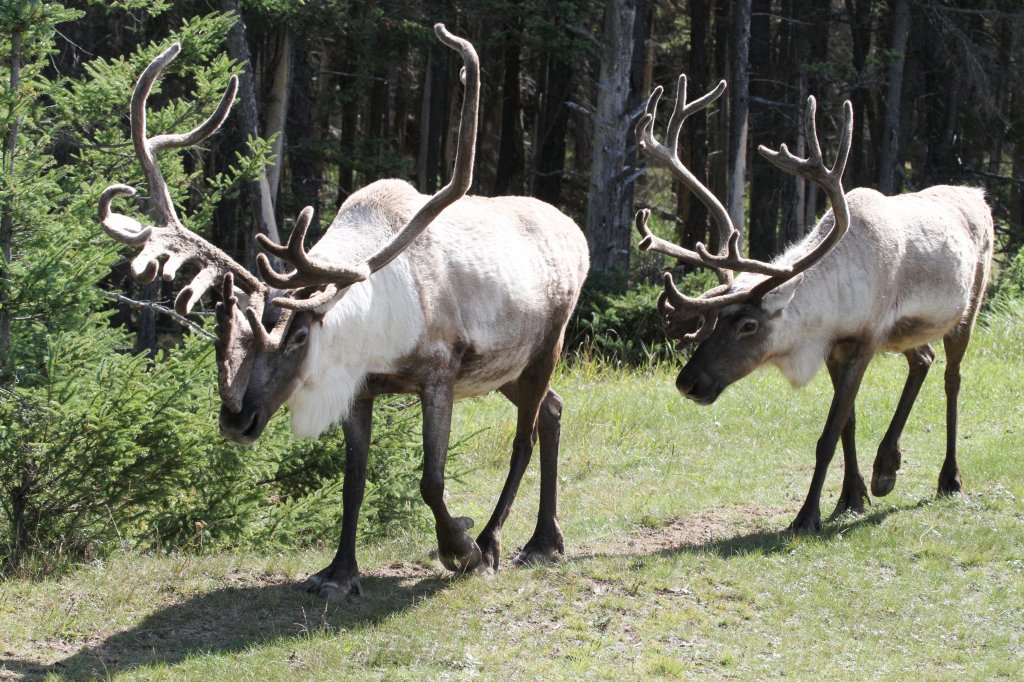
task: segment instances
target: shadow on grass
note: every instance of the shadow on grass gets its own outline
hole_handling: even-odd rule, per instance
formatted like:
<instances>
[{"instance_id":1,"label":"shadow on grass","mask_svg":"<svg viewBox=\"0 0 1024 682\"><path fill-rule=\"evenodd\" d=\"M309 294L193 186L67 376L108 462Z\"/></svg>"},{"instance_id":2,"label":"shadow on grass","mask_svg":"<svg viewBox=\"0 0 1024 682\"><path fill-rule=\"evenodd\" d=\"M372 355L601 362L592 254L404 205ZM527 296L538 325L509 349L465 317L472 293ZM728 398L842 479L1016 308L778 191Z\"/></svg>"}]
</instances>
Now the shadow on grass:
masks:
<instances>
[{"instance_id":1,"label":"shadow on grass","mask_svg":"<svg viewBox=\"0 0 1024 682\"><path fill-rule=\"evenodd\" d=\"M0 658L0 679L39 679L47 675L76 680L102 678L152 665L172 665L195 655L231 653L283 639L300 640L312 636L379 622L393 614L407 609L448 586L452 578L435 575L421 576L411 583L408 577L379 577L365 575L360 578L366 596L351 598L339 603L329 603L304 591L294 582L255 586L229 587L198 595L157 611L134 627L88 645L65 659L50 665L9 658Z\"/></svg>"},{"instance_id":2,"label":"shadow on grass","mask_svg":"<svg viewBox=\"0 0 1024 682\"><path fill-rule=\"evenodd\" d=\"M860 515L845 515L835 520L823 521L821 532L812 536L796 536L786 529L772 530L758 530L733 536L713 539L705 543L694 545L684 544L677 547L662 549L658 554L669 556L685 552L710 552L726 558L754 553L768 555L789 552L795 544L802 542L812 542L827 543L857 528L880 525L886 518L901 510L895 506L889 506L882 508L877 508Z\"/></svg>"},{"instance_id":3,"label":"shadow on grass","mask_svg":"<svg viewBox=\"0 0 1024 682\"><path fill-rule=\"evenodd\" d=\"M682 518L661 529L646 530L624 545L620 544L615 548L577 553L566 560L573 561L584 561L596 558L612 557L675 556L686 553L697 554L714 554L726 559L751 554L770 555L790 552L797 545L804 542L828 543L855 529L880 525L889 516L907 508L894 505L872 508L863 515L846 514L834 520L824 521L821 532L812 536L796 536L780 524L776 530L759 528L749 531L749 524L736 517L730 520L716 519L712 526L698 514L691 518Z\"/></svg>"}]
</instances>

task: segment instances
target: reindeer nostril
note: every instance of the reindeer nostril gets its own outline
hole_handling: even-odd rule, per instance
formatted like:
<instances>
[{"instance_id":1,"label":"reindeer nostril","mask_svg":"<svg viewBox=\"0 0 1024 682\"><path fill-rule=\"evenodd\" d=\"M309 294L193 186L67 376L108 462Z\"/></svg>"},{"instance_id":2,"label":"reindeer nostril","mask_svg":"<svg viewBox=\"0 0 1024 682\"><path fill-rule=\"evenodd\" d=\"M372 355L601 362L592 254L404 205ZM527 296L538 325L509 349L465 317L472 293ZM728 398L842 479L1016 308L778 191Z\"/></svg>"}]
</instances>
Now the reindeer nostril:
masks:
<instances>
[{"instance_id":1,"label":"reindeer nostril","mask_svg":"<svg viewBox=\"0 0 1024 682\"><path fill-rule=\"evenodd\" d=\"M241 432L244 437L255 439L259 434L259 422L258 413L254 412L251 417L246 428Z\"/></svg>"}]
</instances>

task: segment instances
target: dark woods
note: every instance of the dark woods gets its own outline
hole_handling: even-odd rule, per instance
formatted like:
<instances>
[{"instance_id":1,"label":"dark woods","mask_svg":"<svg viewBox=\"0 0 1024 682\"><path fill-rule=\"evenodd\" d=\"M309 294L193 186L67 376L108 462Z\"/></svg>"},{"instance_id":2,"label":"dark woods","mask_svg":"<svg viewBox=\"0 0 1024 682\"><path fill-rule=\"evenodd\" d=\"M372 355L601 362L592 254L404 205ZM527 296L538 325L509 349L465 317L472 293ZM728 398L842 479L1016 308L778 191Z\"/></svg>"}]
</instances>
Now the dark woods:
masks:
<instances>
[{"instance_id":1,"label":"dark woods","mask_svg":"<svg viewBox=\"0 0 1024 682\"><path fill-rule=\"evenodd\" d=\"M810 0L666 1L551 2L503 0L476 2L244 2L221 0L215 9L240 15L224 48L246 71L235 112L202 163L206 173L216 174L232 163L251 135L273 140L274 164L217 205L213 238L234 253L252 255L251 234L287 230L302 206L318 206L313 234L353 190L383 176L407 177L426 193L435 190L450 161L459 92L452 56L432 42L429 25L443 20L478 45L484 70L479 163L472 192L479 194L530 194L560 206L586 227L596 272L628 271L634 192L666 193L662 176L645 178L636 159L632 126L651 85L664 84L671 97L676 74L686 72L692 93L704 92L722 77L731 86L719 106L683 131L684 164L707 175L708 183L733 211L748 211L750 255L766 259L803 233L825 202L803 182L777 173L753 151L758 144L803 146L793 138L808 93L818 96L823 137L834 136L839 102L850 97L855 107L854 149L844 184L895 193L944 182L986 186L1007 251L1022 243L1020 167L1024 164L1023 12L1011 1L865 0L825 3ZM82 2L85 17L62 27L53 70L75 75L91 57L125 54L144 41L158 42L175 26L210 11L210 3L179 2L154 17L143 10L117 11ZM688 246L709 238L706 211L681 191L675 215L661 215L662 227Z\"/></svg>"}]
</instances>

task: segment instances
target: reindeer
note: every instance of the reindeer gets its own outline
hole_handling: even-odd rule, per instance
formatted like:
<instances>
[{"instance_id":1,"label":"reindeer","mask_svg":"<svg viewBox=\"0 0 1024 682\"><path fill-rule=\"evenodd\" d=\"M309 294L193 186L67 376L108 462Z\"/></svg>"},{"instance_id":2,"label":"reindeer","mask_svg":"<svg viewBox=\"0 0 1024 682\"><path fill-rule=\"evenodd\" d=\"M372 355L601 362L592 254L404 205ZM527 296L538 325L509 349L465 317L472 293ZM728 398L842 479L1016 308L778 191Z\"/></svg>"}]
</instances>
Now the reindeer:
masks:
<instances>
[{"instance_id":1,"label":"reindeer","mask_svg":"<svg viewBox=\"0 0 1024 682\"><path fill-rule=\"evenodd\" d=\"M113 184L100 195L99 212L104 231L116 240L142 249L130 267L138 281L172 280L182 264L196 263L199 272L175 299L176 311L186 315L207 290L218 288L216 346L222 436L247 445L257 440L271 416L287 401L294 433L313 438L340 421L347 444L340 546L331 564L308 579L307 589L331 600L361 592L355 546L357 519L364 491L374 397L386 393L416 393L422 402L424 461L420 492L434 515L440 562L450 571L493 570L499 566L501 531L536 442L540 441L540 502L536 531L514 560L518 564L549 559L565 550L557 519L557 469L562 399L548 386L566 328L589 266L586 242L576 223L553 207L530 197L465 197L471 184L479 102L480 68L474 47L436 24L438 39L462 55L465 90L452 180L433 196L425 197L401 180L379 180L348 197L324 236L308 252L303 245L313 208L303 209L286 245L258 236L262 247L295 269L281 275L259 254L259 279L219 249L181 226L155 158L162 149L194 145L213 134L227 117L238 85L233 77L213 116L187 134L146 137L146 100L154 82L180 49L176 44L152 61L140 78L131 101L132 139L150 189L154 227L111 211L111 200L134 193L131 187ZM444 471L454 400L496 391L503 393L518 410L510 470L491 518L475 541L467 534L474 521L451 515L444 501Z\"/></svg>"},{"instance_id":2,"label":"reindeer","mask_svg":"<svg viewBox=\"0 0 1024 682\"><path fill-rule=\"evenodd\" d=\"M867 492L856 458L854 402L867 365L878 351L902 352L910 368L896 411L877 451L871 483L872 494L883 497L893 489L901 460L899 440L917 394L936 354L930 343L941 336L946 353L947 448L938 483L938 495L960 492L962 484L956 458L957 405L961 366L988 278L993 244L993 222L981 189L940 185L915 193L889 197L864 187L844 193L841 181L852 138L852 105L844 103L844 123L836 162L831 169L824 165L816 130L814 97L808 98L805 121L809 158L797 158L783 144L777 152L761 146L758 151L783 171L812 181L825 191L832 208L804 239L769 263L740 256L737 233L720 201L678 160L678 137L685 118L713 103L725 91L725 81L696 101L686 102L686 77L681 75L664 145L655 141L652 128L662 88L654 89L636 131L641 151L667 168L707 206L719 229L721 248L714 255L699 243L693 251L655 237L646 226L649 210L638 212L635 224L643 237L638 248L663 253L690 265L711 268L720 284L695 298L680 293L667 271L658 306L668 336L684 344L699 343L675 383L681 394L702 405L712 404L726 387L763 365L775 365L795 388L807 384L824 362L833 383L834 395L816 451L816 462L807 498L789 529L798 534L820 532L820 495L828 466L841 437L845 469L841 494L832 517L848 511L863 513Z\"/></svg>"}]
</instances>

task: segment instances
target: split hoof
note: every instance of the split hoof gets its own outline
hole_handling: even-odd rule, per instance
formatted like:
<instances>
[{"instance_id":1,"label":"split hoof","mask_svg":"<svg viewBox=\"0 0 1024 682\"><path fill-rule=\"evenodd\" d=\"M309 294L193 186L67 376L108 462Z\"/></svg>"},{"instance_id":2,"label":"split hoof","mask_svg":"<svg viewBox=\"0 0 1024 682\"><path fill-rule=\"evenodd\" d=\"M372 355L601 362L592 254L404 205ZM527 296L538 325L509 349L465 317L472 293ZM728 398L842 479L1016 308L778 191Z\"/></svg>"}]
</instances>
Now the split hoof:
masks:
<instances>
[{"instance_id":1,"label":"split hoof","mask_svg":"<svg viewBox=\"0 0 1024 682\"><path fill-rule=\"evenodd\" d=\"M339 602L351 597L363 596L363 591L357 576L338 581L327 579L320 575L312 575L300 585L307 592L313 594L330 602Z\"/></svg>"},{"instance_id":2,"label":"split hoof","mask_svg":"<svg viewBox=\"0 0 1024 682\"><path fill-rule=\"evenodd\" d=\"M797 536L807 536L819 534L821 531L821 524L820 515L807 515L799 514L785 531Z\"/></svg>"},{"instance_id":3,"label":"split hoof","mask_svg":"<svg viewBox=\"0 0 1024 682\"><path fill-rule=\"evenodd\" d=\"M887 495L894 489L897 477L896 472L882 473L875 471L872 476L871 487L871 493L877 497L883 497Z\"/></svg>"}]
</instances>

